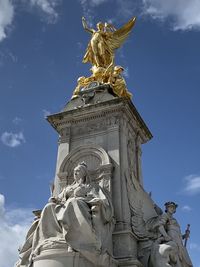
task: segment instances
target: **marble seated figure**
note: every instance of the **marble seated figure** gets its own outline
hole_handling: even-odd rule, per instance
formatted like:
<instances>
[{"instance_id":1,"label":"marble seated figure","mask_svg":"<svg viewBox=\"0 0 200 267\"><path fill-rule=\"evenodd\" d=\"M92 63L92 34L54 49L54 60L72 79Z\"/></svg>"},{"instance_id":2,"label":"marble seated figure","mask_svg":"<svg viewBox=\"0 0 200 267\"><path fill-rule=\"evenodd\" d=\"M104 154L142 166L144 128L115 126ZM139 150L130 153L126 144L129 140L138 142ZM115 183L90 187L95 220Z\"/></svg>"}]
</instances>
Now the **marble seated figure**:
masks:
<instances>
[{"instance_id":1,"label":"marble seated figure","mask_svg":"<svg viewBox=\"0 0 200 267\"><path fill-rule=\"evenodd\" d=\"M43 209L40 218L34 221L28 233L24 244L20 251L20 258L15 267L28 267L33 266L34 259L43 251L54 248L66 249L66 252L76 251L96 266L106 266L109 255L111 255L111 248L112 232L114 223L113 214L113 209L109 194L104 188L100 187L98 183L91 182L88 175L87 166L83 161L74 168L74 182L70 185L66 186L57 197L51 197L46 205Z\"/></svg>"}]
</instances>

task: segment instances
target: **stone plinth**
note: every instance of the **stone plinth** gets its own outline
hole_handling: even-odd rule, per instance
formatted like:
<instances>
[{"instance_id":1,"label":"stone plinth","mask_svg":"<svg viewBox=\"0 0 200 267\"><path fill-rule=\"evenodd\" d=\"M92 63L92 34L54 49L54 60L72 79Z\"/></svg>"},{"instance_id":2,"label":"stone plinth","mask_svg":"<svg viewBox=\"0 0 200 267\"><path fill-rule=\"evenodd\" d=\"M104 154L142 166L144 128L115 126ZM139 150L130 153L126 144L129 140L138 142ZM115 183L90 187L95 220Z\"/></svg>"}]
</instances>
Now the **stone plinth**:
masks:
<instances>
[{"instance_id":1,"label":"stone plinth","mask_svg":"<svg viewBox=\"0 0 200 267\"><path fill-rule=\"evenodd\" d=\"M116 222L112 240L113 244L109 245L109 249L116 259L126 259L137 260L138 247L137 249L138 236L134 234L132 224L136 214L147 206L144 200L144 194L141 161L141 145L149 141L152 137L151 133L134 106L130 99L116 97L109 92L108 88L100 90L96 90L90 99L89 97L87 103L79 97L68 102L62 112L48 116L48 121L55 129L59 135L59 141L55 183L55 196L59 193L64 185L73 183L72 170L77 162L85 161L90 171L90 177L97 179L98 174L103 177L100 185L104 187L110 192L114 209L114 214ZM131 263L126 266L140 266ZM152 210L154 206L150 203Z\"/></svg>"},{"instance_id":2,"label":"stone plinth","mask_svg":"<svg viewBox=\"0 0 200 267\"><path fill-rule=\"evenodd\" d=\"M132 257L136 259L137 257L137 240L136 238L131 231L115 231L113 234L113 249L115 258L117 259L129 257L132 258Z\"/></svg>"},{"instance_id":3,"label":"stone plinth","mask_svg":"<svg viewBox=\"0 0 200 267\"><path fill-rule=\"evenodd\" d=\"M123 259L119 261L119 265L117 266L122 267L143 267L143 265L137 260L129 258L125 259Z\"/></svg>"},{"instance_id":4,"label":"stone plinth","mask_svg":"<svg viewBox=\"0 0 200 267\"><path fill-rule=\"evenodd\" d=\"M79 252L67 252L66 250L58 249L51 249L49 250L45 250L41 252L39 256L37 256L34 260L33 267L105 267L103 266L95 265L82 256ZM109 267L118 267L118 262L112 258L110 256L109 261Z\"/></svg>"}]
</instances>

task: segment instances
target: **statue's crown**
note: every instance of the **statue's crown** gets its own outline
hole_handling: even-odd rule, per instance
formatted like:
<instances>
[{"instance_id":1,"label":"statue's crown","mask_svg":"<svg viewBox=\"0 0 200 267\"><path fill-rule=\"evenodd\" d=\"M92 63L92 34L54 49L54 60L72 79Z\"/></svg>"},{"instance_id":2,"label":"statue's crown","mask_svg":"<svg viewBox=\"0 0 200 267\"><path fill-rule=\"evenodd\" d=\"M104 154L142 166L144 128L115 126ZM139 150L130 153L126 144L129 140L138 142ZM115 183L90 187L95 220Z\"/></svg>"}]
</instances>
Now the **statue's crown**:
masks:
<instances>
[{"instance_id":1,"label":"statue's crown","mask_svg":"<svg viewBox=\"0 0 200 267\"><path fill-rule=\"evenodd\" d=\"M165 206L166 207L171 206L175 206L176 209L178 207L178 203L177 205L176 203L172 201L169 201L164 204Z\"/></svg>"},{"instance_id":2,"label":"statue's crown","mask_svg":"<svg viewBox=\"0 0 200 267\"><path fill-rule=\"evenodd\" d=\"M79 166L83 166L83 167L87 168L87 164L83 161L84 162L79 163Z\"/></svg>"}]
</instances>

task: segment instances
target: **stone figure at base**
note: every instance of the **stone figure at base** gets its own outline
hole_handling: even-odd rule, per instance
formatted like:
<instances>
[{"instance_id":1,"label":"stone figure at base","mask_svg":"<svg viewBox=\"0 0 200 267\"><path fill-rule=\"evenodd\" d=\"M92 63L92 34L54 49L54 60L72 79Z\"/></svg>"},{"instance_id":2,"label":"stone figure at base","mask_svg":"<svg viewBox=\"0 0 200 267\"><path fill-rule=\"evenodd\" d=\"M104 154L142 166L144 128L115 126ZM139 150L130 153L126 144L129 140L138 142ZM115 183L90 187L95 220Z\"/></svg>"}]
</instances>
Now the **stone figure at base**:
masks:
<instances>
[{"instance_id":1,"label":"stone figure at base","mask_svg":"<svg viewBox=\"0 0 200 267\"><path fill-rule=\"evenodd\" d=\"M181 232L180 227L177 221L173 216L176 211L178 205L173 202L166 202L165 205L165 213L159 216L154 225L157 230L159 237L155 241L152 246L151 255L150 259L151 265L149 266L158 267L186 267L191 267L193 266L191 262L190 258L186 249L183 245Z\"/></svg>"},{"instance_id":2,"label":"stone figure at base","mask_svg":"<svg viewBox=\"0 0 200 267\"><path fill-rule=\"evenodd\" d=\"M51 197L48 204L42 209L41 217L35 220L28 233L24 244L20 251L20 260L16 263L16 267L31 267L34 262L34 258L38 256L44 250L64 248L69 252L74 251L80 252L84 257L96 266L106 266L109 253L111 253L111 237L114 223L113 214L113 209L109 195L107 191L94 182L91 182L88 176L87 165L82 161L74 170L74 180L73 184L66 186L58 196L57 198Z\"/></svg>"}]
</instances>

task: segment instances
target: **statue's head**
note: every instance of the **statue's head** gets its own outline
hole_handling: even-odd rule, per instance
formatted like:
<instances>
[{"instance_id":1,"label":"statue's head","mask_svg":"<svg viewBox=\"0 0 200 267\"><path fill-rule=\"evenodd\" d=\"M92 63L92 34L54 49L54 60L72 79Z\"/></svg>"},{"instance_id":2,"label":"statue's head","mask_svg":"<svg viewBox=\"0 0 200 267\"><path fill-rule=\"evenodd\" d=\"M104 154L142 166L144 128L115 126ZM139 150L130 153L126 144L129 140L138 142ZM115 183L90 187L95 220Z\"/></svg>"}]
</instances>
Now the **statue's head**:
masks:
<instances>
[{"instance_id":1,"label":"statue's head","mask_svg":"<svg viewBox=\"0 0 200 267\"><path fill-rule=\"evenodd\" d=\"M171 201L167 202L163 205L165 205L165 212L175 213L176 212L176 208L179 206L174 202Z\"/></svg>"},{"instance_id":2,"label":"statue's head","mask_svg":"<svg viewBox=\"0 0 200 267\"><path fill-rule=\"evenodd\" d=\"M78 84L79 82L83 82L85 80L85 76L82 76L78 78L77 80Z\"/></svg>"},{"instance_id":3,"label":"statue's head","mask_svg":"<svg viewBox=\"0 0 200 267\"><path fill-rule=\"evenodd\" d=\"M87 167L86 163L84 162L82 162L78 164L74 169L74 180L79 183L86 183L88 182L87 179L88 174Z\"/></svg>"},{"instance_id":4,"label":"statue's head","mask_svg":"<svg viewBox=\"0 0 200 267\"><path fill-rule=\"evenodd\" d=\"M119 73L119 74L123 72L124 70L125 69L121 66L118 66L118 65L114 67L114 72Z\"/></svg>"},{"instance_id":5,"label":"statue's head","mask_svg":"<svg viewBox=\"0 0 200 267\"><path fill-rule=\"evenodd\" d=\"M97 25L96 25L98 30L103 30L104 28L104 24L102 22L98 22Z\"/></svg>"}]
</instances>

